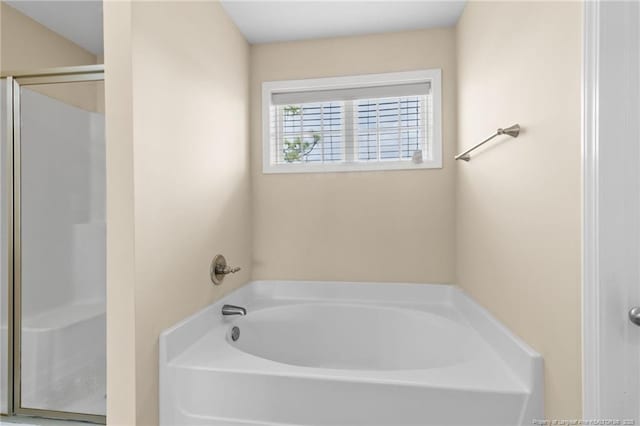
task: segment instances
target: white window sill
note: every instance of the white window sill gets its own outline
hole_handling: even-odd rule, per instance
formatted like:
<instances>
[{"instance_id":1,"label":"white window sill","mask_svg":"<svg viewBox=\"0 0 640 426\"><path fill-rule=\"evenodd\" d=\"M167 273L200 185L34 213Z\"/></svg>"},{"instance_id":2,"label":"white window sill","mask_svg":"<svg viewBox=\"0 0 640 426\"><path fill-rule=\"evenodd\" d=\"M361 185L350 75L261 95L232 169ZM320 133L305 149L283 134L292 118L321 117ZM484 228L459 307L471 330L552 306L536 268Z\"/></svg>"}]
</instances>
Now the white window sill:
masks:
<instances>
[{"instance_id":1,"label":"white window sill","mask_svg":"<svg viewBox=\"0 0 640 426\"><path fill-rule=\"evenodd\" d=\"M323 173L375 171L411 170L434 169L439 169L443 167L440 161L426 161L417 164L411 161L383 161L381 162L363 162L341 163L319 164L308 163L284 164L263 164L263 174L309 173Z\"/></svg>"}]
</instances>

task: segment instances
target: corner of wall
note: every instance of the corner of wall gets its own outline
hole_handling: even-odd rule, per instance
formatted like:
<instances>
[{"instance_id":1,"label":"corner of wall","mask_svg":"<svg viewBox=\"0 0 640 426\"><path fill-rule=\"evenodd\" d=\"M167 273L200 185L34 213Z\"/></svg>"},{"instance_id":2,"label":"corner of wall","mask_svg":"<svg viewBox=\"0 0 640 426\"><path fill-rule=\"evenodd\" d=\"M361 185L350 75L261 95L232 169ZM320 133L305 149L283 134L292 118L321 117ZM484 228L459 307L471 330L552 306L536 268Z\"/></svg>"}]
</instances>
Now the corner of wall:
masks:
<instances>
[{"instance_id":1,"label":"corner of wall","mask_svg":"<svg viewBox=\"0 0 640 426\"><path fill-rule=\"evenodd\" d=\"M496 139L473 154L470 162L460 162L456 175L456 273L458 284L542 355L545 360L545 410L548 418L581 418L580 370L580 263L581 241L580 217L581 47L581 3L574 2L468 2L456 28L458 72L458 115L459 149L467 148L493 133L496 128L518 123L524 128L517 139Z\"/></svg>"},{"instance_id":2,"label":"corner of wall","mask_svg":"<svg viewBox=\"0 0 640 426\"><path fill-rule=\"evenodd\" d=\"M133 90L131 20L131 1L104 1L105 79L106 142L107 221L107 302L107 392L109 396L107 403L108 423L118 425L136 425L136 398L137 378L136 374L135 297L135 249L133 158Z\"/></svg>"}]
</instances>

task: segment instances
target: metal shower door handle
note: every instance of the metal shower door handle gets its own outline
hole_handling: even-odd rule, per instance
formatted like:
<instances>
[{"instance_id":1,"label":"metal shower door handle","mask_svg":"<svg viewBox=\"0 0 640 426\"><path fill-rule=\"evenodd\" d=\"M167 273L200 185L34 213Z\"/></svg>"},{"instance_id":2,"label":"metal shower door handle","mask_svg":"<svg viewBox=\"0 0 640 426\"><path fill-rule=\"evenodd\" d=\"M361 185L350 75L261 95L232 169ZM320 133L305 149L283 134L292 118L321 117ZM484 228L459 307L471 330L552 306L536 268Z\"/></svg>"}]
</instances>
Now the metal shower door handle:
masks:
<instances>
[{"instance_id":1,"label":"metal shower door handle","mask_svg":"<svg viewBox=\"0 0 640 426\"><path fill-rule=\"evenodd\" d=\"M637 306L630 309L628 315L631 322L638 326L640 326L640 307L638 306Z\"/></svg>"}]
</instances>

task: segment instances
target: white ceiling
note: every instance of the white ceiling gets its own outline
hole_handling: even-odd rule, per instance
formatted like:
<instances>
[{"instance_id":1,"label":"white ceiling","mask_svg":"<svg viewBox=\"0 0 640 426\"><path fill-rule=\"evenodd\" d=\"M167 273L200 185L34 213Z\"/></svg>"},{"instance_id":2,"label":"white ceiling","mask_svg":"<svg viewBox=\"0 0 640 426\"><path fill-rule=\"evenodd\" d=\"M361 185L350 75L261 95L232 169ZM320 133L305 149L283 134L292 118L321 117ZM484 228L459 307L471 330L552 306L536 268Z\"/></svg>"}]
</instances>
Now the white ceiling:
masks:
<instances>
[{"instance_id":1,"label":"white ceiling","mask_svg":"<svg viewBox=\"0 0 640 426\"><path fill-rule=\"evenodd\" d=\"M438 27L453 26L458 20L467 1L461 0L438 1L424 0L406 1L402 0L336 1L314 1L294 0L284 1L220 0L223 6L250 43L262 43L378 33Z\"/></svg>"},{"instance_id":2,"label":"white ceiling","mask_svg":"<svg viewBox=\"0 0 640 426\"><path fill-rule=\"evenodd\" d=\"M221 0L222 5L250 43L262 43L390 32L448 26L454 25L462 13L466 0L446 0L442 1L422 0L310 0L267 1L243 0ZM10 5L55 32L97 55L103 54L103 33L102 0L4 0Z\"/></svg>"},{"instance_id":3,"label":"white ceiling","mask_svg":"<svg viewBox=\"0 0 640 426\"><path fill-rule=\"evenodd\" d=\"M4 0L8 4L48 28L96 55L103 55L103 23L102 0L42 0L38 1L30 0Z\"/></svg>"}]
</instances>

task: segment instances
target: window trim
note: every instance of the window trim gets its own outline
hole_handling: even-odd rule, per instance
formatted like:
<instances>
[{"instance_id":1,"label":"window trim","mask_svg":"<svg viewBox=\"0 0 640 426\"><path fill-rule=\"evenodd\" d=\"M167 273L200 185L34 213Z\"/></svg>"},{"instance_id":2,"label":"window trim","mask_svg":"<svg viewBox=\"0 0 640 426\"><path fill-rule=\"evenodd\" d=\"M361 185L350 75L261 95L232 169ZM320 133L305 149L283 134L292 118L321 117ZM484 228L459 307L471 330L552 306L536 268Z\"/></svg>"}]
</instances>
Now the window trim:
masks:
<instances>
[{"instance_id":1,"label":"window trim","mask_svg":"<svg viewBox=\"0 0 640 426\"><path fill-rule=\"evenodd\" d=\"M398 170L433 169L442 168L442 120L441 69L426 69L414 71L323 78L280 81L268 81L262 83L262 146L263 174L286 173L311 173ZM433 137L431 148L432 157L418 164L405 160L380 160L373 162L327 163L321 164L313 163L271 164L271 158L272 136L270 132L270 118L271 98L273 93L284 92L355 88L399 84L427 82L431 82L433 117Z\"/></svg>"}]
</instances>

